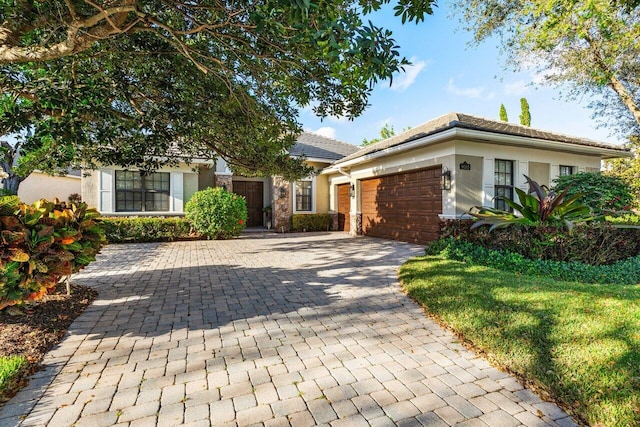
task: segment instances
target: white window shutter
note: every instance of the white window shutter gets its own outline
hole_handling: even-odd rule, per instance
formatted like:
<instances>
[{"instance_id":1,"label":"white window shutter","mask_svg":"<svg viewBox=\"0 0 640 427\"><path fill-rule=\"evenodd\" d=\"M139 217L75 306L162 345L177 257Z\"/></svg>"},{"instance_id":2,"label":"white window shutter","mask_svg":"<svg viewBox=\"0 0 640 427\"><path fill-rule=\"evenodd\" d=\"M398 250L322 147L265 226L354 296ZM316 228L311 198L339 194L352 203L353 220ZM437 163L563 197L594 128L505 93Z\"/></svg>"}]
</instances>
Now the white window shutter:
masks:
<instances>
[{"instance_id":1,"label":"white window shutter","mask_svg":"<svg viewBox=\"0 0 640 427\"><path fill-rule=\"evenodd\" d=\"M482 202L482 206L493 206L493 200L495 193L495 178L494 174L495 168L495 158L484 158L483 177L483 194L484 196Z\"/></svg>"},{"instance_id":2,"label":"white window shutter","mask_svg":"<svg viewBox=\"0 0 640 427\"><path fill-rule=\"evenodd\" d=\"M113 178L114 170L102 169L100 170L99 189L100 194L99 197L99 212L113 212Z\"/></svg>"},{"instance_id":3,"label":"white window shutter","mask_svg":"<svg viewBox=\"0 0 640 427\"><path fill-rule=\"evenodd\" d=\"M183 197L184 191L183 176L183 172L171 172L170 190L171 198L171 205L170 210L173 212L183 212Z\"/></svg>"}]
</instances>

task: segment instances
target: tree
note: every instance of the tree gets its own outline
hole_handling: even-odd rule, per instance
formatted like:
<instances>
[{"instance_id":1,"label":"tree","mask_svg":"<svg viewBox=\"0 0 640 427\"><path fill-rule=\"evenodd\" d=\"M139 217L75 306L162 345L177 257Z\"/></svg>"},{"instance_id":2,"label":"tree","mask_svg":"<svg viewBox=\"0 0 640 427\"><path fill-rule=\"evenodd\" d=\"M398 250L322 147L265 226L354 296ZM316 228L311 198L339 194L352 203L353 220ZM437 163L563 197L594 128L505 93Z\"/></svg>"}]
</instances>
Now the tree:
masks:
<instances>
[{"instance_id":1,"label":"tree","mask_svg":"<svg viewBox=\"0 0 640 427\"><path fill-rule=\"evenodd\" d=\"M612 2L608 0L595 0L583 3L576 0L516 2L505 0L478 0L464 1L459 0L457 6L462 12L467 28L474 33L476 43L496 34L501 37L503 49L507 52L507 64L517 69L533 67L550 84L569 85L569 97L587 94L597 98L604 94L615 94L618 103L623 106L625 117L621 120L613 115L603 116L598 109L593 115L600 118L606 126L615 126L629 136L631 129L621 129L621 125L628 124L628 118L640 124L640 5L638 1Z\"/></svg>"},{"instance_id":2,"label":"tree","mask_svg":"<svg viewBox=\"0 0 640 427\"><path fill-rule=\"evenodd\" d=\"M506 109L503 103L500 105L499 116L501 121L508 122L508 117Z\"/></svg>"},{"instance_id":3,"label":"tree","mask_svg":"<svg viewBox=\"0 0 640 427\"><path fill-rule=\"evenodd\" d=\"M523 97L523 98L520 99L521 109L521 113L519 117L520 119L520 124L526 126L531 126L531 116L527 99Z\"/></svg>"},{"instance_id":4,"label":"tree","mask_svg":"<svg viewBox=\"0 0 640 427\"><path fill-rule=\"evenodd\" d=\"M2 100L1 123L5 163L21 177L28 171L27 164L45 163L43 167L50 171L62 169L65 164L89 161L156 168L171 150L189 157L195 154L218 155L226 159L234 171L258 173L280 170L290 178L308 173L300 162L285 156L298 131L297 108L313 104L316 115L356 117L366 107L369 94L378 81L387 79L409 62L400 56L390 31L362 22L362 14L373 12L392 0L333 0L324 2L257 0L224 2L205 0L197 2L124 0L97 1L57 0L44 2L4 2L0 7L0 52ZM432 13L431 0L399 0L394 9L403 21L419 22Z\"/></svg>"},{"instance_id":5,"label":"tree","mask_svg":"<svg viewBox=\"0 0 640 427\"><path fill-rule=\"evenodd\" d=\"M365 146L370 145L375 143L392 137L396 135L395 129L394 129L393 125L388 125L390 124L386 123L380 130L380 138L374 138L370 140L364 139L363 140L360 146ZM404 132L412 128L408 126L401 131Z\"/></svg>"}]
</instances>

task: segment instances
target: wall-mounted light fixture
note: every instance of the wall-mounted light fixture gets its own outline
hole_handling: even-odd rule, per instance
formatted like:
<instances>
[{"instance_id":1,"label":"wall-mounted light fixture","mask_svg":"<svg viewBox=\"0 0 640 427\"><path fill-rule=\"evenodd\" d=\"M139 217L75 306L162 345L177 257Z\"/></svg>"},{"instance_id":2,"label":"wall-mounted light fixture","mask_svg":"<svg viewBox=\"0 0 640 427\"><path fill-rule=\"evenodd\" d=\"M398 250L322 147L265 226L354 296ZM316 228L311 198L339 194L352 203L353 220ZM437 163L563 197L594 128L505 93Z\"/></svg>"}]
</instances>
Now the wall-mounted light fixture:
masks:
<instances>
[{"instance_id":1,"label":"wall-mounted light fixture","mask_svg":"<svg viewBox=\"0 0 640 427\"><path fill-rule=\"evenodd\" d=\"M444 166L441 175L441 190L445 190L447 191L451 190L451 171L449 170L445 167Z\"/></svg>"},{"instance_id":2,"label":"wall-mounted light fixture","mask_svg":"<svg viewBox=\"0 0 640 427\"><path fill-rule=\"evenodd\" d=\"M228 185L224 184L220 187L225 191L227 191L227 186Z\"/></svg>"},{"instance_id":3,"label":"wall-mounted light fixture","mask_svg":"<svg viewBox=\"0 0 640 427\"><path fill-rule=\"evenodd\" d=\"M351 184L349 188L349 197L351 198L355 198L355 184Z\"/></svg>"},{"instance_id":4,"label":"wall-mounted light fixture","mask_svg":"<svg viewBox=\"0 0 640 427\"><path fill-rule=\"evenodd\" d=\"M283 186L279 188L279 197L281 198L285 198L286 196L286 187Z\"/></svg>"}]
</instances>

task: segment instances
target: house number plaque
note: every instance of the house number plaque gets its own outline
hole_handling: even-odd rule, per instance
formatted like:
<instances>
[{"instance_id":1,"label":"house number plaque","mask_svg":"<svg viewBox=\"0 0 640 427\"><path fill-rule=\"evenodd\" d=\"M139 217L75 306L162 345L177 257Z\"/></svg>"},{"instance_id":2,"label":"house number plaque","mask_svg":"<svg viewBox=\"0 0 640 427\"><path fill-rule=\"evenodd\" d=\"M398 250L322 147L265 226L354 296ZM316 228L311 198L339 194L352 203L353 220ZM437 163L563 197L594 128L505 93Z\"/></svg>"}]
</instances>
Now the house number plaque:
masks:
<instances>
[{"instance_id":1,"label":"house number plaque","mask_svg":"<svg viewBox=\"0 0 640 427\"><path fill-rule=\"evenodd\" d=\"M465 161L465 162L459 164L459 169L462 170L471 170L471 164Z\"/></svg>"}]
</instances>

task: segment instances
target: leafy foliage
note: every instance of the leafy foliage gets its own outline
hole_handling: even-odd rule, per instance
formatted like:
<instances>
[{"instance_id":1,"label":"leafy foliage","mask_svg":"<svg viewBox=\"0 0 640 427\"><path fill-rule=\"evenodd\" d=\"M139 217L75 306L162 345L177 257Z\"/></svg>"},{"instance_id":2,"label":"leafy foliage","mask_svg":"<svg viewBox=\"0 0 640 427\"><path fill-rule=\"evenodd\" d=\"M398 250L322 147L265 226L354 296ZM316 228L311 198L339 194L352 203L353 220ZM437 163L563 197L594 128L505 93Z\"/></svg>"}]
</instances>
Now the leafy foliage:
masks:
<instances>
[{"instance_id":1,"label":"leafy foliage","mask_svg":"<svg viewBox=\"0 0 640 427\"><path fill-rule=\"evenodd\" d=\"M597 100L603 96L602 102L594 102L594 118L601 121L603 125L616 128L622 126L622 131L627 137L639 128L640 121L640 2L635 1L625 2L625 7L621 7L620 3L607 0L580 1L576 0L515 2L508 0L477 0L465 1L459 0L455 3L462 14L463 25L473 33L476 43L494 36L501 37L503 50L508 54L507 62L513 69L531 68L547 83L565 88L569 86L569 98L592 94Z\"/></svg>"},{"instance_id":2,"label":"leafy foliage","mask_svg":"<svg viewBox=\"0 0 640 427\"><path fill-rule=\"evenodd\" d=\"M2 96L0 100L0 136L16 135L18 144L3 144L7 155L1 165L11 176L4 182L14 191L35 166L48 173L60 173L68 166L84 163L91 167L98 163L152 170L165 161L178 161L165 155L172 152L185 159L223 157L234 172L246 175L281 175L291 181L311 173L302 160L285 155L300 131L297 108L312 106L317 115L354 118L363 112L373 87L382 80L388 80L409 61L401 57L391 32L364 21L362 15L375 12L392 0L345 0L284 2L272 0L222 2L209 0L195 2L124 0L108 1L54 0L46 2L4 2L0 8L0 52ZM394 9L403 22L424 20L424 15L432 13L431 0L397 0Z\"/></svg>"},{"instance_id":3,"label":"leafy foliage","mask_svg":"<svg viewBox=\"0 0 640 427\"><path fill-rule=\"evenodd\" d=\"M449 259L466 262L471 265L480 265L530 276L544 276L566 281L575 281L587 283L618 284L636 285L640 283L640 256L631 257L612 264L591 265L579 262L569 262L540 259L530 259L519 253L503 250L489 249L471 242L450 238L447 242L442 254Z\"/></svg>"},{"instance_id":4,"label":"leafy foliage","mask_svg":"<svg viewBox=\"0 0 640 427\"><path fill-rule=\"evenodd\" d=\"M191 224L188 219L184 218L158 217L106 217L101 219L101 223L104 227L106 239L108 243L135 243L182 240L193 239L199 237L192 230Z\"/></svg>"},{"instance_id":5,"label":"leafy foliage","mask_svg":"<svg viewBox=\"0 0 640 427\"><path fill-rule=\"evenodd\" d=\"M640 217L636 214L626 214L618 216L606 216L605 219L607 223L619 225L640 226Z\"/></svg>"},{"instance_id":6,"label":"leafy foliage","mask_svg":"<svg viewBox=\"0 0 640 427\"><path fill-rule=\"evenodd\" d=\"M441 237L446 238L450 237L470 242L484 247L488 249L503 250L521 254L526 258L567 262L578 262L593 265L611 264L623 260L640 255L640 229L622 227L605 223L591 223L577 224L570 233L564 227L552 226L516 226L489 232L487 228L476 228L471 231L472 221L464 220L448 220L441 223Z\"/></svg>"},{"instance_id":7,"label":"leafy foliage","mask_svg":"<svg viewBox=\"0 0 640 427\"><path fill-rule=\"evenodd\" d=\"M16 205L15 199L0 200L0 238L2 242L0 249L0 309L23 301L39 299L62 278L77 272L94 260L96 255L105 241L103 229L99 221L99 213L83 203L66 205L57 201L40 200L31 205L20 203Z\"/></svg>"},{"instance_id":8,"label":"leafy foliage","mask_svg":"<svg viewBox=\"0 0 640 427\"><path fill-rule=\"evenodd\" d=\"M577 174L562 176L556 178L554 187L556 191L566 192L568 197L574 197L578 194L582 194L581 201L590 208L596 215L608 214L621 211L628 211L633 207L634 199L631 189L619 178L615 176L599 172L593 173L581 172Z\"/></svg>"},{"instance_id":9,"label":"leafy foliage","mask_svg":"<svg viewBox=\"0 0 640 427\"><path fill-rule=\"evenodd\" d=\"M245 227L247 219L247 210L245 198L221 188L217 187L215 188L209 188L195 193L186 204L185 209L186 216L196 231L209 239L229 239L238 236Z\"/></svg>"},{"instance_id":10,"label":"leafy foliage","mask_svg":"<svg viewBox=\"0 0 640 427\"><path fill-rule=\"evenodd\" d=\"M499 113L499 117L501 121L508 122L508 117L506 109L503 103L502 105L501 103Z\"/></svg>"},{"instance_id":11,"label":"leafy foliage","mask_svg":"<svg viewBox=\"0 0 640 427\"><path fill-rule=\"evenodd\" d=\"M567 228L572 229L574 221L584 221L591 218L589 207L577 202L584 194L578 193L568 196L568 187L558 194L554 191L550 191L545 187L532 180L524 174L530 189L530 195L519 188L515 188L520 204L506 198L504 199L507 205L519 213L520 215L489 207L474 207L469 214L479 219L473 224L472 229L485 225L490 225L490 231L516 224L531 226L537 226L547 223L556 223L563 222Z\"/></svg>"},{"instance_id":12,"label":"leafy foliage","mask_svg":"<svg viewBox=\"0 0 640 427\"><path fill-rule=\"evenodd\" d=\"M18 378L22 371L27 368L28 364L26 357L22 355L17 355L13 356L0 356L0 395L6 390L11 388L17 377Z\"/></svg>"},{"instance_id":13,"label":"leafy foliage","mask_svg":"<svg viewBox=\"0 0 640 427\"><path fill-rule=\"evenodd\" d=\"M611 159L606 161L606 166L607 174L617 177L627 185L633 194L634 198L633 207L640 207L640 125L638 123L635 136L630 137L626 145L634 154L632 158L625 158Z\"/></svg>"},{"instance_id":14,"label":"leafy foliage","mask_svg":"<svg viewBox=\"0 0 640 427\"><path fill-rule=\"evenodd\" d=\"M529 105L527 99L523 97L523 98L520 99L521 109L521 113L519 117L520 121L520 124L526 126L531 126L531 115Z\"/></svg>"},{"instance_id":15,"label":"leafy foliage","mask_svg":"<svg viewBox=\"0 0 640 427\"><path fill-rule=\"evenodd\" d=\"M292 214L292 231L326 231L330 230L332 221L330 214Z\"/></svg>"}]
</instances>

